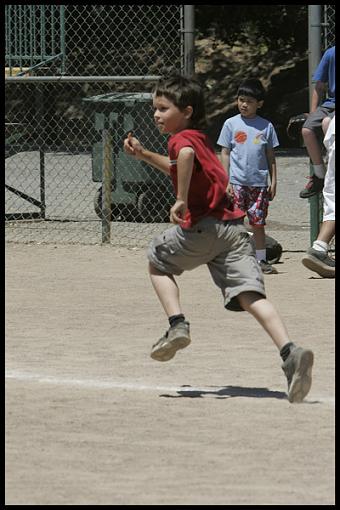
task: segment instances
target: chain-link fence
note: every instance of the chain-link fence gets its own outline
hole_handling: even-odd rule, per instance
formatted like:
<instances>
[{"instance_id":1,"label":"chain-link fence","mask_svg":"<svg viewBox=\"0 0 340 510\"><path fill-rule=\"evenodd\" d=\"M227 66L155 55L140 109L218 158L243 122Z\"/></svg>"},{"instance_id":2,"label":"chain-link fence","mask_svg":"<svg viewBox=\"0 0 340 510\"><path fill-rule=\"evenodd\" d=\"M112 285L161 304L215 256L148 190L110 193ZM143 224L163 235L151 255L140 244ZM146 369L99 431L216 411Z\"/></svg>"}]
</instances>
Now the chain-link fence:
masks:
<instances>
[{"instance_id":1,"label":"chain-link fence","mask_svg":"<svg viewBox=\"0 0 340 510\"><path fill-rule=\"evenodd\" d=\"M326 49L330 47L335 45L335 5L324 5L323 8L323 42L322 40L323 49Z\"/></svg>"},{"instance_id":2,"label":"chain-link fence","mask_svg":"<svg viewBox=\"0 0 340 510\"><path fill-rule=\"evenodd\" d=\"M122 149L123 139L130 130L151 150L166 152L166 138L158 133L153 123L151 89L158 76L170 69L183 73L185 62L185 41L184 11L187 6L169 5L102 5L31 6L6 5L6 131L5 204L7 240L25 242L51 242L100 243L103 238L103 230L111 218L109 239L114 243L124 245L144 245L150 238L150 232L165 228L173 197L170 179L144 164L126 156ZM110 217L104 207L103 186L104 176L110 187ZM108 133L110 142L108 162L103 157Z\"/></svg>"},{"instance_id":3,"label":"chain-link fence","mask_svg":"<svg viewBox=\"0 0 340 510\"><path fill-rule=\"evenodd\" d=\"M172 199L172 186L168 179L144 164L126 157L122 150L122 140L131 129L150 150L166 150L166 139L158 134L153 127L150 93L154 80L168 68L184 72L190 51L184 43L193 36L193 17L188 15L190 6L166 5L56 5L5 5L6 56L5 61L6 86L5 120L6 151L5 186L6 240L19 242L100 243L104 239L120 245L145 245L153 233L167 227L169 205ZM322 49L335 44L335 6L322 6ZM103 157L109 143L108 159Z\"/></svg>"}]
</instances>

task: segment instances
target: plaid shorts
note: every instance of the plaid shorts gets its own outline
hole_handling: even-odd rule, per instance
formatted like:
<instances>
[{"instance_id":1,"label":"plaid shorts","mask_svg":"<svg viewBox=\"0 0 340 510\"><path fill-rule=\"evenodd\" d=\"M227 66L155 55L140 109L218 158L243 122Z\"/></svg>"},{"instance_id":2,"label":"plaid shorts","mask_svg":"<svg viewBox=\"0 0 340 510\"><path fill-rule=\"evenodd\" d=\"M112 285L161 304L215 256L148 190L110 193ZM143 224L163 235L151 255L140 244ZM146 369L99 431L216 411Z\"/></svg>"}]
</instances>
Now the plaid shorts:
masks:
<instances>
[{"instance_id":1,"label":"plaid shorts","mask_svg":"<svg viewBox=\"0 0 340 510\"><path fill-rule=\"evenodd\" d=\"M269 198L269 193L267 187L254 187L237 185L233 184L234 196L234 203L242 210L247 213L248 220L250 225L255 225L263 226L266 224L265 220L268 214Z\"/></svg>"}]
</instances>

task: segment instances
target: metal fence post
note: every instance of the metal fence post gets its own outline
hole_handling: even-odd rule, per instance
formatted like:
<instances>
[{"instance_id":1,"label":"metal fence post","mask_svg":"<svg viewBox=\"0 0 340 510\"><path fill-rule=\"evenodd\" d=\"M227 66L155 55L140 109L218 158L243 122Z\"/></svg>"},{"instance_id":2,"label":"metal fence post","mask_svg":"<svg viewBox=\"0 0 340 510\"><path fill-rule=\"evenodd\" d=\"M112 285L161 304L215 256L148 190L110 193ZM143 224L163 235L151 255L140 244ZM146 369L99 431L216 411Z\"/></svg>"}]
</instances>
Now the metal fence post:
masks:
<instances>
[{"instance_id":1,"label":"metal fence post","mask_svg":"<svg viewBox=\"0 0 340 510\"><path fill-rule=\"evenodd\" d=\"M102 243L110 243L111 223L111 185L112 151L112 136L109 129L105 129L105 126L102 131L103 153L102 184Z\"/></svg>"},{"instance_id":2,"label":"metal fence post","mask_svg":"<svg viewBox=\"0 0 340 510\"><path fill-rule=\"evenodd\" d=\"M61 26L60 33L60 51L62 55L61 66L61 74L65 74L66 58L66 45L65 24L65 5L61 5L60 8L60 28Z\"/></svg>"},{"instance_id":3,"label":"metal fence post","mask_svg":"<svg viewBox=\"0 0 340 510\"><path fill-rule=\"evenodd\" d=\"M45 185L45 154L43 149L39 151L40 169L40 198L41 206L40 204L41 214L41 218L44 219L46 218L46 206Z\"/></svg>"},{"instance_id":4,"label":"metal fence post","mask_svg":"<svg viewBox=\"0 0 340 510\"><path fill-rule=\"evenodd\" d=\"M309 80L309 99L311 105L311 101L314 87L314 83L312 79L313 74L319 63L321 58L321 5L308 5L308 48ZM320 210L322 214L322 197L318 194L310 198L309 197L310 207L310 243L313 244L317 237L319 232L321 218L320 217ZM314 174L311 161L310 160L310 175Z\"/></svg>"},{"instance_id":5,"label":"metal fence post","mask_svg":"<svg viewBox=\"0 0 340 510\"><path fill-rule=\"evenodd\" d=\"M186 76L193 76L195 72L194 51L194 42L195 36L194 32L195 28L194 17L194 5L184 5L184 68L184 72Z\"/></svg>"}]
</instances>

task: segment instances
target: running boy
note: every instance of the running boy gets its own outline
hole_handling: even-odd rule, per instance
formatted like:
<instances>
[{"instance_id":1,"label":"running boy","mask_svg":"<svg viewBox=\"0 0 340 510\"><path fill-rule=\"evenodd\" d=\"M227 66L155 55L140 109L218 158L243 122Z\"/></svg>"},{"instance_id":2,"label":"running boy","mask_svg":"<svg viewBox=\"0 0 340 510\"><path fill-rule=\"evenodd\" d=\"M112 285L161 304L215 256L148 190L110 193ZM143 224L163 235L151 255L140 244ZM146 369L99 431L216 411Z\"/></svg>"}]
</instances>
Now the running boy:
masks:
<instances>
[{"instance_id":1,"label":"running boy","mask_svg":"<svg viewBox=\"0 0 340 510\"><path fill-rule=\"evenodd\" d=\"M297 346L290 341L286 329L273 305L266 299L262 271L255 258L249 235L243 224L244 213L230 202L225 191L228 184L228 178L207 137L202 130L205 123L204 99L202 90L196 81L182 76L173 76L159 81L153 92L154 119L161 133L171 134L168 143L169 157L146 150L136 138L130 136L124 140L124 149L126 153L153 166L171 176L177 199L170 211L170 219L175 225L153 239L148 249L149 271L152 284L169 321L170 329L152 346L151 357L159 361L167 361L173 358L178 350L186 347L191 343L189 323L182 312L178 287L174 276L206 263L215 283L222 291L225 308L236 311L246 310L253 315L271 337L283 360L282 367L288 382L288 398L290 402L301 402L310 390L313 359L313 352Z\"/></svg>"},{"instance_id":2,"label":"running boy","mask_svg":"<svg viewBox=\"0 0 340 510\"><path fill-rule=\"evenodd\" d=\"M248 219L253 231L256 250L256 258L265 274L277 274L277 270L271 265L267 263L265 241L265 220L267 216L269 201L275 197L277 180L275 156L273 148L279 145L273 125L267 120L257 115L257 110L263 106L265 91L259 79L248 79L241 84L237 93L237 103L240 114L226 120L223 126L217 142L222 147L221 156L222 163L230 179L226 193L233 197L236 205L247 213ZM270 183L268 187L268 176L270 176Z\"/></svg>"}]
</instances>

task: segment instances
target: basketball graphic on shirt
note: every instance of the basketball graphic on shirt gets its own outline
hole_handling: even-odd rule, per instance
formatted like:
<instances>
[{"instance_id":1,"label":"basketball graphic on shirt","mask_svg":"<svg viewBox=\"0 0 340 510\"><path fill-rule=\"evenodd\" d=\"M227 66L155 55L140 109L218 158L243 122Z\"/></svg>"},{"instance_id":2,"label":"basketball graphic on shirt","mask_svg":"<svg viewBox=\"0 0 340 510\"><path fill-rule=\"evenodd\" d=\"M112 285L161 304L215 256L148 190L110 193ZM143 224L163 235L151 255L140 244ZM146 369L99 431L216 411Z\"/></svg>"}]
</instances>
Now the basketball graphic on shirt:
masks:
<instances>
[{"instance_id":1,"label":"basketball graphic on shirt","mask_svg":"<svg viewBox=\"0 0 340 510\"><path fill-rule=\"evenodd\" d=\"M237 131L235 134L234 138L237 144L238 143L243 144L247 139L247 134L245 132L241 131Z\"/></svg>"},{"instance_id":2,"label":"basketball graphic on shirt","mask_svg":"<svg viewBox=\"0 0 340 510\"><path fill-rule=\"evenodd\" d=\"M263 133L261 132L262 133L258 133L255 137L253 141L254 144L259 144L261 143L261 139L265 138L264 137Z\"/></svg>"}]
</instances>

